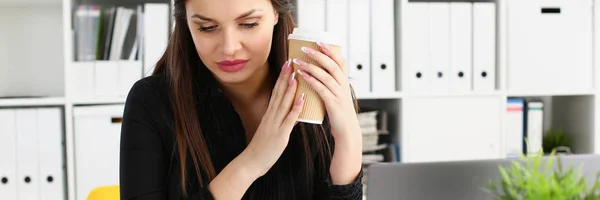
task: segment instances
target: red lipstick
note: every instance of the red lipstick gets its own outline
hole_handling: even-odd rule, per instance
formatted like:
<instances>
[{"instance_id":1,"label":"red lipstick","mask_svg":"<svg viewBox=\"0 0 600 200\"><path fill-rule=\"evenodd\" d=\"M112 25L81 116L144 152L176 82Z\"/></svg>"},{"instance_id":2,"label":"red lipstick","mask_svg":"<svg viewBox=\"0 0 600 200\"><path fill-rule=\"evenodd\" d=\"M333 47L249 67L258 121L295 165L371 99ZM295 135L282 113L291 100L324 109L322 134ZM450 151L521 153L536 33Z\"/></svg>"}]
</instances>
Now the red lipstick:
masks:
<instances>
[{"instance_id":1,"label":"red lipstick","mask_svg":"<svg viewBox=\"0 0 600 200\"><path fill-rule=\"evenodd\" d=\"M248 61L249 60L245 60L237 59L235 60L226 60L218 62L217 63L218 67L223 71L228 72L235 72L240 70L243 69Z\"/></svg>"}]
</instances>

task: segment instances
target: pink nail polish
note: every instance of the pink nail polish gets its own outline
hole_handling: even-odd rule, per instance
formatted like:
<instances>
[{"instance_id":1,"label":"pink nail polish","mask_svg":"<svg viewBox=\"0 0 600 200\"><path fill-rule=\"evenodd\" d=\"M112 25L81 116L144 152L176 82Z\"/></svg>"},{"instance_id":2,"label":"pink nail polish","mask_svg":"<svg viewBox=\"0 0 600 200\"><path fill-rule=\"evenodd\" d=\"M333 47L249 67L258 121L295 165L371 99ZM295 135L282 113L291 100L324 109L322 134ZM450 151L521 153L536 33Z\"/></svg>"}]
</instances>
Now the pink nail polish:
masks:
<instances>
[{"instance_id":1,"label":"pink nail polish","mask_svg":"<svg viewBox=\"0 0 600 200\"><path fill-rule=\"evenodd\" d=\"M317 42L317 45L324 49L324 50L329 51L331 49L329 45L323 42Z\"/></svg>"},{"instance_id":2,"label":"pink nail polish","mask_svg":"<svg viewBox=\"0 0 600 200\"><path fill-rule=\"evenodd\" d=\"M315 54L313 53L315 52L311 49L306 47L301 47L301 50L305 53L311 55Z\"/></svg>"},{"instance_id":3,"label":"pink nail polish","mask_svg":"<svg viewBox=\"0 0 600 200\"><path fill-rule=\"evenodd\" d=\"M297 105L301 105L304 100L304 93L302 93L300 97L297 101Z\"/></svg>"},{"instance_id":4,"label":"pink nail polish","mask_svg":"<svg viewBox=\"0 0 600 200\"><path fill-rule=\"evenodd\" d=\"M308 64L307 63L301 60L295 59L293 59L293 62L300 66L304 66Z\"/></svg>"},{"instance_id":5,"label":"pink nail polish","mask_svg":"<svg viewBox=\"0 0 600 200\"><path fill-rule=\"evenodd\" d=\"M282 66L281 73L287 73L290 67L289 68L289 63L287 62Z\"/></svg>"}]
</instances>

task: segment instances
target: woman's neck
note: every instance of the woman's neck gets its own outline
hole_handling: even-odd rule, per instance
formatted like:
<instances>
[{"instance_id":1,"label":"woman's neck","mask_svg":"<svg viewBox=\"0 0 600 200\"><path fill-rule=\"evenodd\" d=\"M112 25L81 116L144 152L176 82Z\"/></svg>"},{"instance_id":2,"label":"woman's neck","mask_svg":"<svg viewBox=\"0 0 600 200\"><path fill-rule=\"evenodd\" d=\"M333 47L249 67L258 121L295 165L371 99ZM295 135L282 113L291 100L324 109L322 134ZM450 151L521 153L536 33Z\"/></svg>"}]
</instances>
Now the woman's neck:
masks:
<instances>
[{"instance_id":1,"label":"woman's neck","mask_svg":"<svg viewBox=\"0 0 600 200\"><path fill-rule=\"evenodd\" d=\"M245 130L247 144L250 142L261 121L262 117L267 109L274 82L269 71L270 71L267 64L264 66L260 67L258 71L254 74L247 81L233 85L223 85L224 93L230 100L241 119Z\"/></svg>"},{"instance_id":2,"label":"woman's neck","mask_svg":"<svg viewBox=\"0 0 600 200\"><path fill-rule=\"evenodd\" d=\"M224 93L232 102L236 106L244 109L248 107L254 107L258 104L262 104L266 102L260 102L270 95L272 86L274 84L271 77L268 64L264 66L259 67L255 74L252 74L249 79L243 82L234 84L221 84Z\"/></svg>"}]
</instances>

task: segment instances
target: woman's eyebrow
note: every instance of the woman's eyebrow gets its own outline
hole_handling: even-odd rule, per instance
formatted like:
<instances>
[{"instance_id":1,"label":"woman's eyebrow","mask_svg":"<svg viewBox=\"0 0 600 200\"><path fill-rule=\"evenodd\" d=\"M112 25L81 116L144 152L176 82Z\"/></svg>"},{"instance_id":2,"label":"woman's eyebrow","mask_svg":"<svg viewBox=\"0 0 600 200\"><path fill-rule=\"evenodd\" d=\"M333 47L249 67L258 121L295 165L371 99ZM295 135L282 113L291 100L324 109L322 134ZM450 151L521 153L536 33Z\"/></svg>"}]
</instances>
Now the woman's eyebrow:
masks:
<instances>
[{"instance_id":1,"label":"woman's eyebrow","mask_svg":"<svg viewBox=\"0 0 600 200\"><path fill-rule=\"evenodd\" d=\"M260 11L264 11L261 9L252 9L242 14L235 19L238 20L246 17L254 13ZM194 13L196 14L192 15L192 18L196 18L207 21L216 21L208 17L200 15L201 14Z\"/></svg>"}]
</instances>

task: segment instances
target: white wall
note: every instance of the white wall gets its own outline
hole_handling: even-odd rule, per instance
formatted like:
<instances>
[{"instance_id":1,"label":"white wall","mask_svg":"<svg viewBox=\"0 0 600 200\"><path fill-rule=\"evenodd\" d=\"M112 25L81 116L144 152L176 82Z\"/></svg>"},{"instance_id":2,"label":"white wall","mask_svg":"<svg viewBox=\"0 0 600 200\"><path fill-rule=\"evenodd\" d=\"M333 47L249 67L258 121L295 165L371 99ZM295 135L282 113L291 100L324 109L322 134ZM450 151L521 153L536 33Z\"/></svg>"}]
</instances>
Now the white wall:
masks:
<instances>
[{"instance_id":1,"label":"white wall","mask_svg":"<svg viewBox=\"0 0 600 200\"><path fill-rule=\"evenodd\" d=\"M29 96L33 95L38 96L64 96L64 76L62 40L62 5L58 4L40 4L38 5L22 5L0 6L0 96Z\"/></svg>"}]
</instances>

